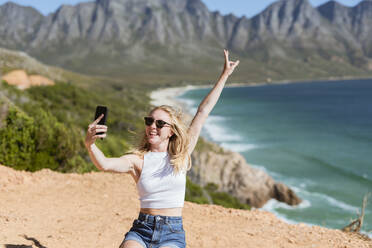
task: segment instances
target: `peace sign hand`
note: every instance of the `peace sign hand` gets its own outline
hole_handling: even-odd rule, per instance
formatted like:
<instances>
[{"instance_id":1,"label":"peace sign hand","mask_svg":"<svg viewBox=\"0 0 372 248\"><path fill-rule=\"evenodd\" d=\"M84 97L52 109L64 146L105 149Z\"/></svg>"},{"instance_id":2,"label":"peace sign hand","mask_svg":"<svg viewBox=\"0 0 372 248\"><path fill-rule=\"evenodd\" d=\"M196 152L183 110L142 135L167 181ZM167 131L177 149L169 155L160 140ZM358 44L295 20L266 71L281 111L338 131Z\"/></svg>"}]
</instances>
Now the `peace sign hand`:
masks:
<instances>
[{"instance_id":1,"label":"peace sign hand","mask_svg":"<svg viewBox=\"0 0 372 248\"><path fill-rule=\"evenodd\" d=\"M224 49L225 61L224 69L223 73L228 73L226 74L231 75L234 70L238 65L240 61L239 60L235 61L237 62L229 61L229 53L228 51Z\"/></svg>"},{"instance_id":2,"label":"peace sign hand","mask_svg":"<svg viewBox=\"0 0 372 248\"><path fill-rule=\"evenodd\" d=\"M97 138L104 138L106 137L107 127L106 125L98 125L98 122L103 118L104 114L101 114L97 119L90 124L89 124L85 140L85 145L88 147L94 143ZM98 133L104 133L102 134L96 134Z\"/></svg>"}]
</instances>

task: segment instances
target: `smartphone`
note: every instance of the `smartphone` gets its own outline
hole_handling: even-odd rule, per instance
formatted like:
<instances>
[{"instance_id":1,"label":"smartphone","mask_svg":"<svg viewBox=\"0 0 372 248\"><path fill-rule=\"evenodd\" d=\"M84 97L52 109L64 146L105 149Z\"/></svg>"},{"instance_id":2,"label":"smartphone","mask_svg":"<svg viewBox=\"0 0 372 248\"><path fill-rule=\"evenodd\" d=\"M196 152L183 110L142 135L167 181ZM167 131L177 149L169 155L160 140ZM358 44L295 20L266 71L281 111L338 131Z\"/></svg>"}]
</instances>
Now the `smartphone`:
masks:
<instances>
[{"instance_id":1,"label":"smartphone","mask_svg":"<svg viewBox=\"0 0 372 248\"><path fill-rule=\"evenodd\" d=\"M97 106L96 109L94 120L95 120L102 114L104 114L103 118L97 123L100 125L105 125L106 123L108 110L106 106ZM98 134L96 135L104 134L103 132L99 132L95 134Z\"/></svg>"}]
</instances>

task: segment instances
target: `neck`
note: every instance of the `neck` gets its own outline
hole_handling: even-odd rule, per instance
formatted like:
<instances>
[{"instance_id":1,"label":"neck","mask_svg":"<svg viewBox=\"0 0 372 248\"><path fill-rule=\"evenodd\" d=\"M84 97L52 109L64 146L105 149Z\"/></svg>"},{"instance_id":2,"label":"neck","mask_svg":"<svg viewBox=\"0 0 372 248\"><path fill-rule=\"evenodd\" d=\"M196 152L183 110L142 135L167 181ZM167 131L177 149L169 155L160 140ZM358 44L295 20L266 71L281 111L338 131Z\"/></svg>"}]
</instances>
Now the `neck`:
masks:
<instances>
[{"instance_id":1,"label":"neck","mask_svg":"<svg viewBox=\"0 0 372 248\"><path fill-rule=\"evenodd\" d=\"M152 145L150 149L151 152L167 152L168 150L168 142L164 143L163 143L156 145Z\"/></svg>"}]
</instances>

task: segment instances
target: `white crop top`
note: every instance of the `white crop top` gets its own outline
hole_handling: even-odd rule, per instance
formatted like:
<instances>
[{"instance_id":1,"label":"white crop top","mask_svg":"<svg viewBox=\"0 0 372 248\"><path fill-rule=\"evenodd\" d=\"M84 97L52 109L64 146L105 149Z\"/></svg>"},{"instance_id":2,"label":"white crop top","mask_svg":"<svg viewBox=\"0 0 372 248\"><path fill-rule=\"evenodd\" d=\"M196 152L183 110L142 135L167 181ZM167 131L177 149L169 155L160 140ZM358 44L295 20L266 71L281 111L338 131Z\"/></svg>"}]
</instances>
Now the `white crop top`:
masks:
<instances>
[{"instance_id":1,"label":"white crop top","mask_svg":"<svg viewBox=\"0 0 372 248\"><path fill-rule=\"evenodd\" d=\"M182 171L178 174L173 173L173 167L170 162L170 155L166 152L147 152L144 156L143 168L139 179L137 183L137 188L139 195L140 204L141 208L168 208L183 207L184 203L186 184L186 172Z\"/></svg>"}]
</instances>

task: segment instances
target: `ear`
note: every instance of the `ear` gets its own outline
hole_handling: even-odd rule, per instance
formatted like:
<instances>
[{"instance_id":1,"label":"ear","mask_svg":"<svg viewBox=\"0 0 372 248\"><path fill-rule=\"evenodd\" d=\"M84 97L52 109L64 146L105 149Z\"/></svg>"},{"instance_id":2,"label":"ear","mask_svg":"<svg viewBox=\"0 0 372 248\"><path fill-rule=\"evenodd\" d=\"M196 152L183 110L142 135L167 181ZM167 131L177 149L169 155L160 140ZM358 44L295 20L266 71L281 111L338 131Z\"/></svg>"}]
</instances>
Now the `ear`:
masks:
<instances>
[{"instance_id":1,"label":"ear","mask_svg":"<svg viewBox=\"0 0 372 248\"><path fill-rule=\"evenodd\" d=\"M173 137L174 136L174 132L171 130L170 129L170 134L169 138Z\"/></svg>"}]
</instances>

